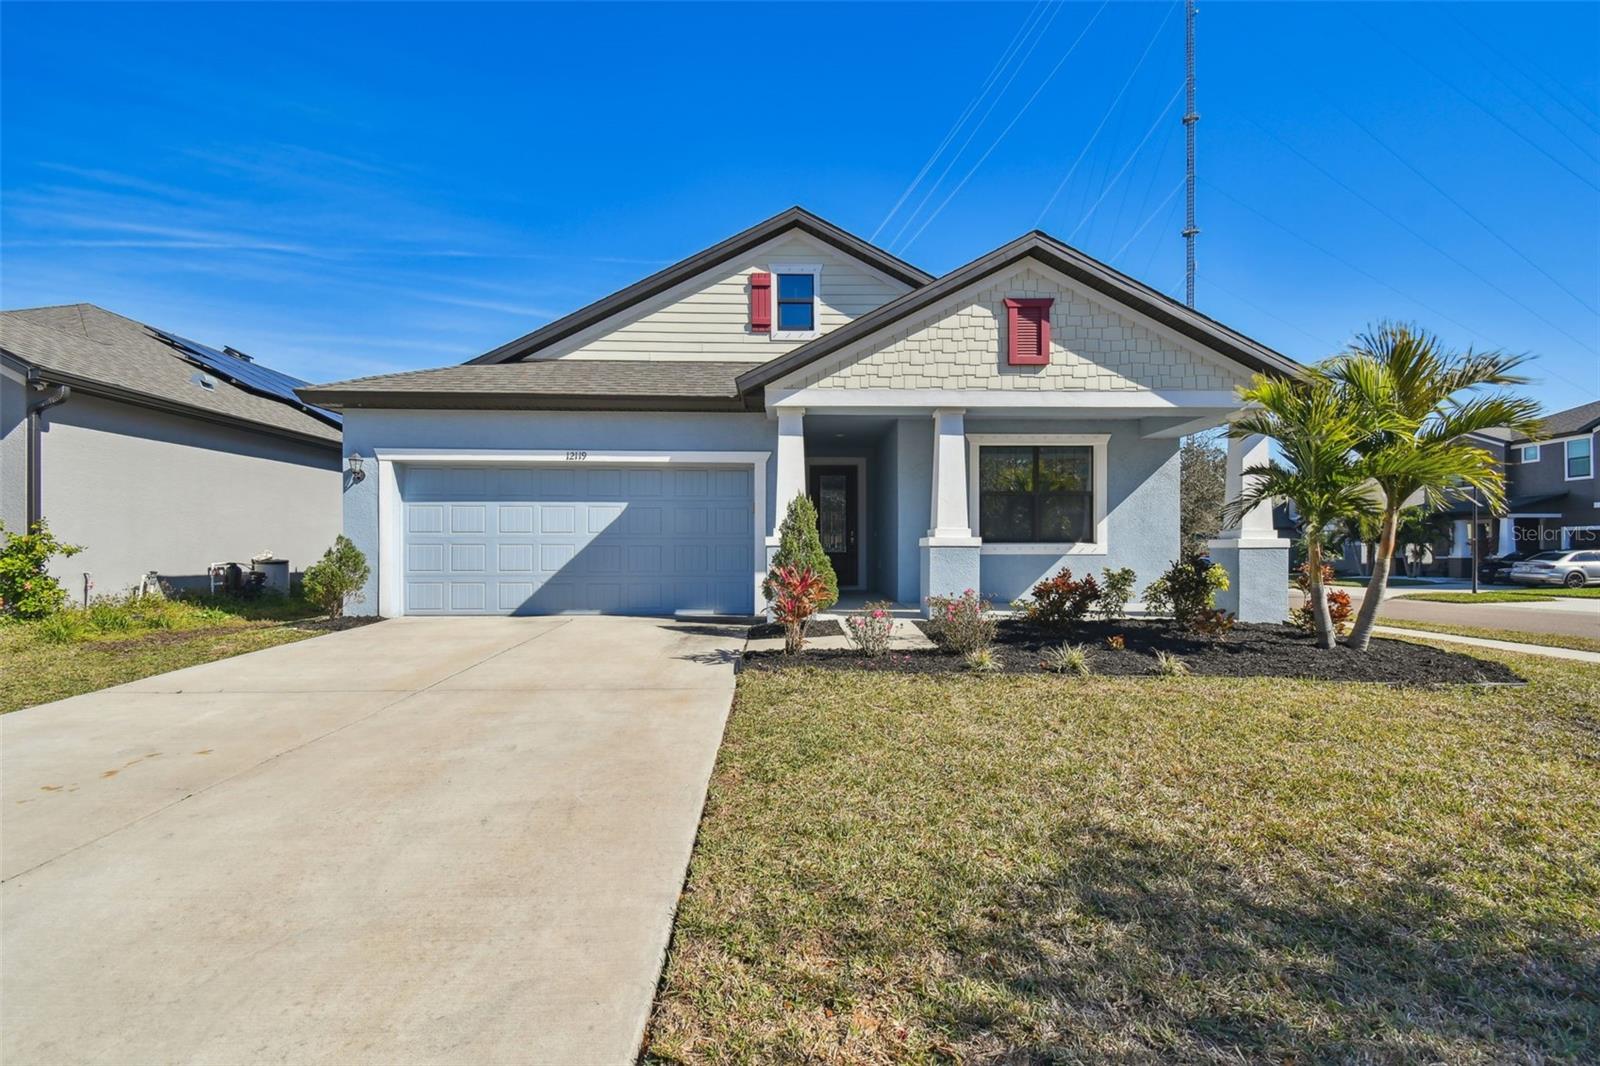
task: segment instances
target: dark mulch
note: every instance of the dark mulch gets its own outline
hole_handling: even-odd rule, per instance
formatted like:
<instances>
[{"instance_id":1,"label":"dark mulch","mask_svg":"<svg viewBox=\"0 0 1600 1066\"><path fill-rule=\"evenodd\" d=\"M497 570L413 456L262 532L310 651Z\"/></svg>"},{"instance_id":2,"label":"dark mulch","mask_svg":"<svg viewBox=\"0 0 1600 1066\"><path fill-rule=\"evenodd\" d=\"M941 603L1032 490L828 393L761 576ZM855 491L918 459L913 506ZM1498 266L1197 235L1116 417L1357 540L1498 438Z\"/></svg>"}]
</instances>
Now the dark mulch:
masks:
<instances>
[{"instance_id":1,"label":"dark mulch","mask_svg":"<svg viewBox=\"0 0 1600 1066\"><path fill-rule=\"evenodd\" d=\"M808 623L806 633L808 639L821 637L844 636L844 630L840 622L830 619L814 620ZM775 621L751 627L748 634L749 639L757 639L781 637L785 635L783 626Z\"/></svg>"},{"instance_id":2,"label":"dark mulch","mask_svg":"<svg viewBox=\"0 0 1600 1066\"><path fill-rule=\"evenodd\" d=\"M1041 673L1040 650L1066 642L1087 645L1093 673L1108 676L1146 676L1156 674L1155 652L1164 651L1181 657L1195 676L1276 677L1416 684L1461 683L1521 683L1523 679L1502 664L1407 641L1373 638L1367 653L1358 653L1341 645L1330 651L1318 648L1311 638L1287 625L1239 625L1222 638L1212 639L1190 635L1160 621L1082 622L1066 633L1049 632L1019 619L1000 622L993 653L1004 673ZM896 652L874 661L845 649L816 649L799 656L786 656L780 651L746 653L744 669L773 670L805 666L822 668L932 674L965 672L962 657L936 650ZM1104 640L1113 634L1124 637L1124 649L1109 649Z\"/></svg>"}]
</instances>

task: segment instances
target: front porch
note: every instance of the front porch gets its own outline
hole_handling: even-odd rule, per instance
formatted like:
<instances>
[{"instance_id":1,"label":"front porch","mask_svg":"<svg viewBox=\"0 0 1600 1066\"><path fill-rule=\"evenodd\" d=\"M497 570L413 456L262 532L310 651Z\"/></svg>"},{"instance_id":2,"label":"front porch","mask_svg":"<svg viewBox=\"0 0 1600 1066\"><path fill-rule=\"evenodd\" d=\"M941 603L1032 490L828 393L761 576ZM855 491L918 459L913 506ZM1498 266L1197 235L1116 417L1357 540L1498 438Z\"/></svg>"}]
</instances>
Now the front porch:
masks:
<instances>
[{"instance_id":1,"label":"front porch","mask_svg":"<svg viewBox=\"0 0 1600 1066\"><path fill-rule=\"evenodd\" d=\"M896 604L896 614L923 615L930 596L955 596L973 588L1002 609L1066 565L1079 574L1130 566L1140 591L1179 555L1179 443L1181 436L1223 423L1235 407L1182 410L1144 396L1141 404L1022 408L994 405L861 410L784 405L776 408L775 519L767 545L769 563L789 500L804 492L818 509L819 534L840 581L839 614L880 600ZM1272 531L1270 509L1260 508L1213 544L1213 556L1230 570L1231 588L1218 602L1245 620L1279 620L1283 615L1288 545ZM1245 466L1265 459L1263 440L1234 441L1230 449L1230 491L1236 492Z\"/></svg>"}]
</instances>

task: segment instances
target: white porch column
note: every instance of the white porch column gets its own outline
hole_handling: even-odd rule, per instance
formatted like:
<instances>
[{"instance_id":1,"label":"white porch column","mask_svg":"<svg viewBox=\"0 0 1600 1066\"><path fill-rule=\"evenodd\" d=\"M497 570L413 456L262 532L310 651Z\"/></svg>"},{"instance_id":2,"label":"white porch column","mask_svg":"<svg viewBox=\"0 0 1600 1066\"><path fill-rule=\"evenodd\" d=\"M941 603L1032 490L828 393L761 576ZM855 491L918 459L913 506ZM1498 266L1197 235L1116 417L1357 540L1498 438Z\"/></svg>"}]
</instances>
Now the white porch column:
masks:
<instances>
[{"instance_id":1,"label":"white porch column","mask_svg":"<svg viewBox=\"0 0 1600 1066\"><path fill-rule=\"evenodd\" d=\"M929 539L971 538L968 502L967 465L967 450L964 429L964 410L941 408L934 411L934 447Z\"/></svg>"},{"instance_id":2,"label":"white porch column","mask_svg":"<svg viewBox=\"0 0 1600 1066\"><path fill-rule=\"evenodd\" d=\"M1287 616L1290 542L1278 536L1274 527L1270 501L1263 502L1245 513L1235 527L1223 529L1209 544L1212 559L1228 571L1230 586L1215 597L1219 608L1233 612L1241 622L1280 622ZM1248 480L1244 472L1247 467L1266 464L1271 456L1267 438L1255 435L1229 439L1225 476L1226 500L1238 499Z\"/></svg>"},{"instance_id":3,"label":"white porch column","mask_svg":"<svg viewBox=\"0 0 1600 1066\"><path fill-rule=\"evenodd\" d=\"M1460 558L1470 558L1472 554L1471 533L1471 522L1467 519L1459 519L1454 522L1454 528L1451 555Z\"/></svg>"},{"instance_id":4,"label":"white porch column","mask_svg":"<svg viewBox=\"0 0 1600 1066\"><path fill-rule=\"evenodd\" d=\"M1507 516L1500 518L1499 523L1497 553L1498 557L1508 555L1516 550L1513 518Z\"/></svg>"},{"instance_id":5,"label":"white porch column","mask_svg":"<svg viewBox=\"0 0 1600 1066\"><path fill-rule=\"evenodd\" d=\"M775 537L785 517L791 500L806 493L806 462L803 425L804 407L780 407L777 412L778 438L776 461L775 492L776 504L773 533Z\"/></svg>"}]
</instances>

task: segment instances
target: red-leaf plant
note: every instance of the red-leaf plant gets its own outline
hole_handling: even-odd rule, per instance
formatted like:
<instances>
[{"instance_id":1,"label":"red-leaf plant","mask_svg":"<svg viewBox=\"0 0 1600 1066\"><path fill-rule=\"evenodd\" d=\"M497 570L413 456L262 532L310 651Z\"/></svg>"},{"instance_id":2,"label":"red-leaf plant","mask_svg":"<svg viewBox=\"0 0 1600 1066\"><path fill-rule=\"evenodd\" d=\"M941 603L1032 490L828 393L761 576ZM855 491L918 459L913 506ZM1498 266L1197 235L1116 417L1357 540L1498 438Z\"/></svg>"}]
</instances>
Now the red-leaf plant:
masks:
<instances>
[{"instance_id":1,"label":"red-leaf plant","mask_svg":"<svg viewBox=\"0 0 1600 1066\"><path fill-rule=\"evenodd\" d=\"M770 576L771 598L769 605L775 619L785 628L785 653L798 654L803 650L806 624L816 612L827 590L824 580L810 567L782 566L773 570Z\"/></svg>"}]
</instances>

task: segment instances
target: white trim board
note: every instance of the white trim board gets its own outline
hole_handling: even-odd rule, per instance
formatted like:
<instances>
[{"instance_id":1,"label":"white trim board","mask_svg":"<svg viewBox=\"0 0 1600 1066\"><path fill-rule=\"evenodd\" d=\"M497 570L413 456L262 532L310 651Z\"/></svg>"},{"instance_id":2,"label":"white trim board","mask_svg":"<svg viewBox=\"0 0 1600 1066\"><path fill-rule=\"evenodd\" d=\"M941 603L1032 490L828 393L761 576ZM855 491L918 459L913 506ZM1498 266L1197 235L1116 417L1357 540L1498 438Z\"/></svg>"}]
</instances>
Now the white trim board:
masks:
<instances>
[{"instance_id":1,"label":"white trim board","mask_svg":"<svg viewBox=\"0 0 1600 1066\"><path fill-rule=\"evenodd\" d=\"M1095 538L1093 543L1025 543L981 544L981 554L1078 555L1106 555L1109 551L1107 504L1108 500L1107 461L1109 434L978 433L967 434L969 522L975 538L982 539L981 520L979 450L984 445L1006 446L1088 446L1092 448L1092 507Z\"/></svg>"},{"instance_id":2,"label":"white trim board","mask_svg":"<svg viewBox=\"0 0 1600 1066\"><path fill-rule=\"evenodd\" d=\"M969 414L986 409L1005 411L1026 408L1058 411L1103 418L1118 418L1181 413L1190 408L1220 408L1233 413L1241 408L1236 394L1226 390L1067 390L947 389L851 389L821 388L783 389L769 385L764 394L768 409L781 405L800 406L818 412L836 408L881 408L897 411L930 411L936 408L964 408Z\"/></svg>"},{"instance_id":3,"label":"white trim board","mask_svg":"<svg viewBox=\"0 0 1600 1066\"><path fill-rule=\"evenodd\" d=\"M753 613L760 614L765 608L761 588L765 574L765 548L766 472L771 451L682 451L662 452L610 451L587 449L560 450L376 448L372 452L377 463L379 570L377 611L382 618L404 616L404 506L394 465L555 464L581 464L586 466L697 465L751 466L752 472L752 520L755 569L753 575Z\"/></svg>"}]
</instances>

